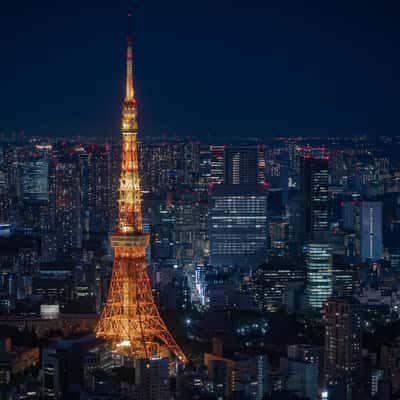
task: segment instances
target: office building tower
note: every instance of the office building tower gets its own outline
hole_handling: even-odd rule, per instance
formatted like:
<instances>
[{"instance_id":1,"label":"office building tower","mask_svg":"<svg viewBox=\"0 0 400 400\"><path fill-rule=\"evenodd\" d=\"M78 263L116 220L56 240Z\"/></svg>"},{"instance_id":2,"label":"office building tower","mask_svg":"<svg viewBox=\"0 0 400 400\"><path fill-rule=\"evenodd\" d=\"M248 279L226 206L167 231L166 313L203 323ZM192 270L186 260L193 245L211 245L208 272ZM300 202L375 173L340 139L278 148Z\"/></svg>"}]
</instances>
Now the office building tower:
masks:
<instances>
[{"instance_id":1,"label":"office building tower","mask_svg":"<svg viewBox=\"0 0 400 400\"><path fill-rule=\"evenodd\" d=\"M206 145L200 145L199 150L199 172L198 181L195 183L198 188L203 191L207 189L208 186L211 182L211 157L210 146Z\"/></svg>"},{"instance_id":2,"label":"office building tower","mask_svg":"<svg viewBox=\"0 0 400 400\"><path fill-rule=\"evenodd\" d=\"M288 373L286 387L288 391L302 398L306 398L312 400L317 400L318 398L321 374L320 373L323 363L323 348L309 345L293 345L288 346L287 355L288 359L287 370Z\"/></svg>"},{"instance_id":3,"label":"office building tower","mask_svg":"<svg viewBox=\"0 0 400 400\"><path fill-rule=\"evenodd\" d=\"M227 184L254 185L259 183L259 150L257 146L239 147L234 146L230 147L226 147L224 155L225 161L225 176L224 183Z\"/></svg>"},{"instance_id":4,"label":"office building tower","mask_svg":"<svg viewBox=\"0 0 400 400\"><path fill-rule=\"evenodd\" d=\"M23 194L24 198L30 201L49 201L48 190L48 161L44 159L38 158L40 159L35 159L22 162L22 178Z\"/></svg>"},{"instance_id":5,"label":"office building tower","mask_svg":"<svg viewBox=\"0 0 400 400\"><path fill-rule=\"evenodd\" d=\"M282 206L286 205L288 201L288 186L289 182L288 165L288 154L280 148L269 150L266 155L266 180L268 183L270 188L276 189L280 189L282 192Z\"/></svg>"},{"instance_id":6,"label":"office building tower","mask_svg":"<svg viewBox=\"0 0 400 400\"><path fill-rule=\"evenodd\" d=\"M288 256L289 232L289 222L281 219L276 219L269 222L269 251L270 255L283 257Z\"/></svg>"},{"instance_id":7,"label":"office building tower","mask_svg":"<svg viewBox=\"0 0 400 400\"><path fill-rule=\"evenodd\" d=\"M138 388L138 398L141 400L167 400L170 398L169 389L169 362L168 358L163 358L153 357L155 358L141 359L135 359L134 363L135 369L135 384Z\"/></svg>"},{"instance_id":8,"label":"office building tower","mask_svg":"<svg viewBox=\"0 0 400 400\"><path fill-rule=\"evenodd\" d=\"M357 203L353 201L344 201L341 203L342 211L342 226L345 231L354 231L356 223L357 209Z\"/></svg>"},{"instance_id":9,"label":"office building tower","mask_svg":"<svg viewBox=\"0 0 400 400\"><path fill-rule=\"evenodd\" d=\"M257 372L257 395L256 400L262 400L266 396L269 390L268 383L268 377L270 366L269 360L267 354L256 356Z\"/></svg>"},{"instance_id":10,"label":"office building tower","mask_svg":"<svg viewBox=\"0 0 400 400\"><path fill-rule=\"evenodd\" d=\"M272 259L266 264L263 265L254 271L252 276L253 286L253 300L256 307L262 311L275 311L284 308L287 298L289 286L294 283L300 283L304 282L304 267L286 259L277 258Z\"/></svg>"},{"instance_id":11,"label":"office building tower","mask_svg":"<svg viewBox=\"0 0 400 400\"><path fill-rule=\"evenodd\" d=\"M224 173L225 158L224 154L225 150L225 145L210 145L210 182L214 184L220 184L224 183L224 177L225 171Z\"/></svg>"},{"instance_id":12,"label":"office building tower","mask_svg":"<svg viewBox=\"0 0 400 400\"><path fill-rule=\"evenodd\" d=\"M51 229L55 234L56 240L57 254L62 257L71 255L71 250L81 247L81 200L80 169L79 160L75 156L65 155L65 156L51 159L49 166L49 195L50 203Z\"/></svg>"},{"instance_id":13,"label":"office building tower","mask_svg":"<svg viewBox=\"0 0 400 400\"><path fill-rule=\"evenodd\" d=\"M338 387L343 387L345 394L345 399L352 399L359 389L361 364L361 337L362 333L361 308L359 301L352 297L330 298L327 302L325 308L325 382L327 386Z\"/></svg>"},{"instance_id":14,"label":"office building tower","mask_svg":"<svg viewBox=\"0 0 400 400\"><path fill-rule=\"evenodd\" d=\"M288 154L288 162L289 176L292 178L296 179L299 174L300 170L301 158L301 148L298 143L294 141L291 139L289 139L286 145L286 149Z\"/></svg>"},{"instance_id":15,"label":"office building tower","mask_svg":"<svg viewBox=\"0 0 400 400\"><path fill-rule=\"evenodd\" d=\"M332 268L332 251L330 246L326 244L316 243L310 243L305 247L306 257L306 293L308 306L312 309L318 310L322 308L327 298L331 296L332 292L333 279Z\"/></svg>"},{"instance_id":16,"label":"office building tower","mask_svg":"<svg viewBox=\"0 0 400 400\"><path fill-rule=\"evenodd\" d=\"M349 265L343 264L333 265L332 271L333 275L333 296L337 296L342 297L352 296L357 286L357 270L353 267Z\"/></svg>"},{"instance_id":17,"label":"office building tower","mask_svg":"<svg viewBox=\"0 0 400 400\"><path fill-rule=\"evenodd\" d=\"M168 141L160 143L150 143L146 142L138 143L139 168L142 173L141 185L144 192L161 193L178 187L181 185L192 185L197 182L200 170L200 148L198 143L181 141L177 142Z\"/></svg>"},{"instance_id":18,"label":"office building tower","mask_svg":"<svg viewBox=\"0 0 400 400\"><path fill-rule=\"evenodd\" d=\"M374 201L362 201L360 206L361 210L360 238L361 244L361 261L364 262L367 260L375 261L380 259L382 255L382 203Z\"/></svg>"},{"instance_id":19,"label":"office building tower","mask_svg":"<svg viewBox=\"0 0 400 400\"><path fill-rule=\"evenodd\" d=\"M257 144L258 154L258 183L265 183L267 179L266 174L266 146L261 144L259 144L258 146Z\"/></svg>"},{"instance_id":20,"label":"office building tower","mask_svg":"<svg viewBox=\"0 0 400 400\"><path fill-rule=\"evenodd\" d=\"M212 190L210 201L209 222L210 254L210 263L215 266L234 265L245 266L255 268L266 260L267 252L267 189L260 185L217 185Z\"/></svg>"},{"instance_id":21,"label":"office building tower","mask_svg":"<svg viewBox=\"0 0 400 400\"><path fill-rule=\"evenodd\" d=\"M109 145L89 145L83 147L80 156L82 166L81 173L82 201L82 209L83 213L82 220L83 229L85 233L100 233L107 234L110 229L114 227L113 215L115 215L115 211L116 205L111 203L112 179L112 172L111 153Z\"/></svg>"},{"instance_id":22,"label":"office building tower","mask_svg":"<svg viewBox=\"0 0 400 400\"><path fill-rule=\"evenodd\" d=\"M328 189L328 159L322 158L314 158L308 155L301 158L300 182L301 198L303 205L303 215L302 232L303 240L319 240L325 238L329 229L328 218L329 214Z\"/></svg>"}]
</instances>

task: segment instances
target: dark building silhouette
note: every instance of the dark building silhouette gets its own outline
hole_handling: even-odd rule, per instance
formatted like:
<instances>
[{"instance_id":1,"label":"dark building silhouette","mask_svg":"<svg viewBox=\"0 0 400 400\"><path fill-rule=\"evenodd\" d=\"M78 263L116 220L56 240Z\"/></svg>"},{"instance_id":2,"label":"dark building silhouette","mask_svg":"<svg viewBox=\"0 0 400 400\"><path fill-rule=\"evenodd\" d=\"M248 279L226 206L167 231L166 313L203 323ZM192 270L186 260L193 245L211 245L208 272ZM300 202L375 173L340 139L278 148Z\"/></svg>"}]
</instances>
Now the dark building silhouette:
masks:
<instances>
[{"instance_id":1,"label":"dark building silhouette","mask_svg":"<svg viewBox=\"0 0 400 400\"><path fill-rule=\"evenodd\" d=\"M318 240L326 236L329 227L328 222L329 213L328 192L328 159L324 158L316 158L306 155L301 159L300 178L301 199L303 203L303 213L302 234L303 240Z\"/></svg>"}]
</instances>

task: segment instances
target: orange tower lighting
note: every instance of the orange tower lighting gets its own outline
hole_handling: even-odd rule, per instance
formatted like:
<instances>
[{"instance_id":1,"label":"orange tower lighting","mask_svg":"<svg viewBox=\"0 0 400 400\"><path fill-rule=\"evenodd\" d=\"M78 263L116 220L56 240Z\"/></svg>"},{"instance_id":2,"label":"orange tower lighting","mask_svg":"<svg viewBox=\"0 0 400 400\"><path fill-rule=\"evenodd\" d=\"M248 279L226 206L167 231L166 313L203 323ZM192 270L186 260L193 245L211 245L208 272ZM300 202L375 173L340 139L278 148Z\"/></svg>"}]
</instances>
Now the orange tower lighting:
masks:
<instances>
[{"instance_id":1,"label":"orange tower lighting","mask_svg":"<svg viewBox=\"0 0 400 400\"><path fill-rule=\"evenodd\" d=\"M146 266L145 248L149 243L149 235L143 232L140 188L136 139L138 130L137 121L137 108L134 95L133 78L133 63L132 40L129 34L127 48L126 94L123 106L122 119L122 156L118 195L118 219L116 231L112 236L111 241L115 254L113 267L107 301L95 328L96 337L112 340L116 352L136 358L148 358L154 356L164 356L171 352L182 362L186 363L187 359L164 323L154 302Z\"/></svg>"}]
</instances>

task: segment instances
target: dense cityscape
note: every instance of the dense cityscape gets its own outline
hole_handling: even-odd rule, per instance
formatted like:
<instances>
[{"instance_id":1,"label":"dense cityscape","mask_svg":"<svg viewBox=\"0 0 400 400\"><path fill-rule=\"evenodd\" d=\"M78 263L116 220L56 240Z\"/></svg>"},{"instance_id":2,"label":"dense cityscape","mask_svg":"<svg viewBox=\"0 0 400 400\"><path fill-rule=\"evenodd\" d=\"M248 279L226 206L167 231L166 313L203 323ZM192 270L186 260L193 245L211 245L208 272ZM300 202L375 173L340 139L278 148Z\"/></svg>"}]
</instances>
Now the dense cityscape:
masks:
<instances>
[{"instance_id":1,"label":"dense cityscape","mask_svg":"<svg viewBox=\"0 0 400 400\"><path fill-rule=\"evenodd\" d=\"M400 136L330 136L234 137L165 135L158 137L140 131L133 73L132 37L128 34L125 58L119 62L125 66L125 92L121 102L121 132L112 137L34 136L19 130L0 133L0 399L15 400L192 400L240 399L245 400L400 400Z\"/></svg>"}]
</instances>

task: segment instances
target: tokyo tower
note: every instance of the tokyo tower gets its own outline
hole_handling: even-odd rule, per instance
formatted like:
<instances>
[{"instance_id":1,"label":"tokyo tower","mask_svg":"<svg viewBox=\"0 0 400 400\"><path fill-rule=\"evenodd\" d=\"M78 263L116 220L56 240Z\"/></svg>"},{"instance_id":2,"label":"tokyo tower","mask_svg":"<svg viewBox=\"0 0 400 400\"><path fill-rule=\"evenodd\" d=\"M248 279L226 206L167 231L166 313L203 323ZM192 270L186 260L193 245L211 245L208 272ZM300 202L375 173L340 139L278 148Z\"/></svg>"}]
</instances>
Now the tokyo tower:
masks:
<instances>
[{"instance_id":1,"label":"tokyo tower","mask_svg":"<svg viewBox=\"0 0 400 400\"><path fill-rule=\"evenodd\" d=\"M132 40L129 34L127 47L126 96L123 104L122 121L122 155L118 194L118 218L116 232L112 235L111 242L114 249L115 255L107 301L95 328L96 337L112 340L114 350L118 353L136 358L147 358L155 356L167 356L169 352L174 354L181 362L186 363L187 359L164 323L154 302L146 266L145 248L149 243L149 235L143 232L142 220L141 199L136 139L138 130L137 121L137 108L134 94L133 79L133 63Z\"/></svg>"}]
</instances>

